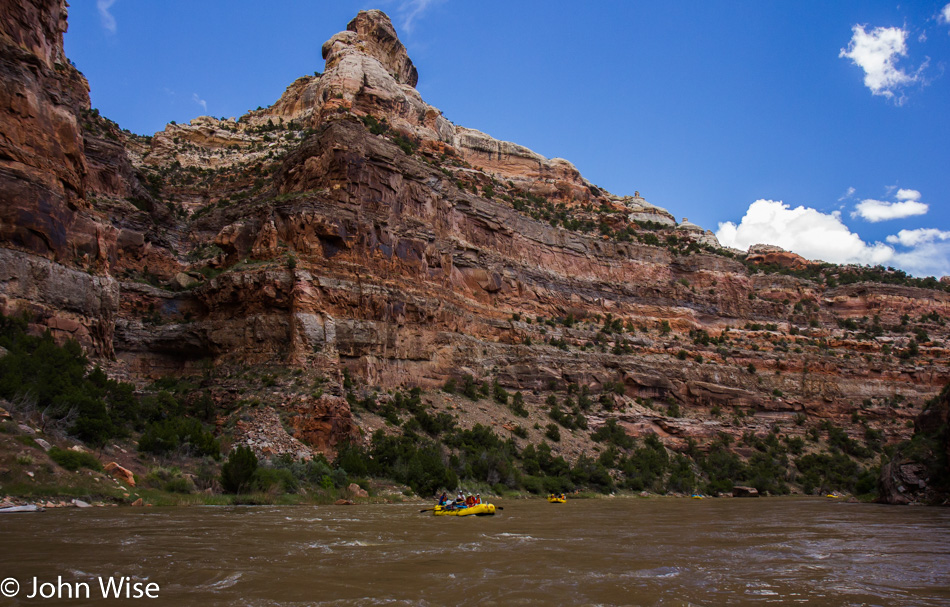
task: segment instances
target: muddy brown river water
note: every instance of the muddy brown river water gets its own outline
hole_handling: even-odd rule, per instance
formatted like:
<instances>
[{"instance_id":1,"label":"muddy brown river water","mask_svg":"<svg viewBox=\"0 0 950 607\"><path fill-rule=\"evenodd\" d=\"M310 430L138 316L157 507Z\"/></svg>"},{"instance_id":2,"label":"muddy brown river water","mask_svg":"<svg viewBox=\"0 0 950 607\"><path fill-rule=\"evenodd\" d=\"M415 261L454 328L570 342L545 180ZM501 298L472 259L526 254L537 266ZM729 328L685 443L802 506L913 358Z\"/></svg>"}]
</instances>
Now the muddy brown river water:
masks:
<instances>
[{"instance_id":1,"label":"muddy brown river water","mask_svg":"<svg viewBox=\"0 0 950 607\"><path fill-rule=\"evenodd\" d=\"M0 605L102 605L100 581L131 584L140 591L155 583L158 598L112 600L105 604L294 606L301 605L765 605L950 605L950 509L877 506L820 499L619 499L570 500L561 506L538 500L494 501L505 509L494 517L436 517L419 513L420 505L285 507L213 507L61 510L35 514L2 515L0 525L0 591L12 592L11 577L20 585L16 597L0 597Z\"/></svg>"}]
</instances>

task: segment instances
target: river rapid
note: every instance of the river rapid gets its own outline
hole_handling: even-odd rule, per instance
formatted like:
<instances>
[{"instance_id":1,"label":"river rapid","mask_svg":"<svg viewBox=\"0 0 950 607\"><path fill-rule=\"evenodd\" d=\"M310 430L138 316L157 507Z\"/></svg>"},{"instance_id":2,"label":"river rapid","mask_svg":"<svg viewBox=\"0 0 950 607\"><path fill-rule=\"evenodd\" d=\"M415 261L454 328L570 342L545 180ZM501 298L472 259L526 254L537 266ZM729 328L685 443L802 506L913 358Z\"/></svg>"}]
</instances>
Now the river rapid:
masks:
<instances>
[{"instance_id":1,"label":"river rapid","mask_svg":"<svg viewBox=\"0 0 950 607\"><path fill-rule=\"evenodd\" d=\"M114 601L110 604L294 606L311 605L648 605L653 606L799 604L816 605L950 605L950 509L880 506L814 498L729 499L609 498L550 504L543 500L495 500L503 509L494 517L433 517L418 504L350 506L131 508L74 509L2 516L0 523L0 576L5 594L12 588L5 578L18 580L17 597L0 597L0 605L101 605L100 580L125 580L140 591L150 583L158 586L157 597ZM24 598L38 588L52 597Z\"/></svg>"}]
</instances>

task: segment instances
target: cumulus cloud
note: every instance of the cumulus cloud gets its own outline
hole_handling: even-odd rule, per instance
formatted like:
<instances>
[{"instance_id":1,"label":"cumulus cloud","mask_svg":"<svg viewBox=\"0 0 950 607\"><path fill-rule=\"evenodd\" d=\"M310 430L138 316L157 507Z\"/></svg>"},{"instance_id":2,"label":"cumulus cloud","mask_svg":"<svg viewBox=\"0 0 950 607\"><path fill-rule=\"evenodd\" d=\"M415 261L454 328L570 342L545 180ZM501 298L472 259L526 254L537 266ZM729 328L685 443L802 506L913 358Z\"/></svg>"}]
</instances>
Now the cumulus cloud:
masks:
<instances>
[{"instance_id":1,"label":"cumulus cloud","mask_svg":"<svg viewBox=\"0 0 950 607\"><path fill-rule=\"evenodd\" d=\"M96 5L99 13L102 26L108 31L115 34L117 30L117 24L114 16L110 13L110 9L116 0L98 0Z\"/></svg>"},{"instance_id":2,"label":"cumulus cloud","mask_svg":"<svg viewBox=\"0 0 950 607\"><path fill-rule=\"evenodd\" d=\"M871 199L866 199L857 204L851 217L860 217L873 223L889 220L899 219L926 214L929 209L928 205L919 201L920 193L913 190L899 190L898 196L899 202L890 202ZM916 194L916 198L901 198L900 192L910 192Z\"/></svg>"},{"instance_id":3,"label":"cumulus cloud","mask_svg":"<svg viewBox=\"0 0 950 607\"><path fill-rule=\"evenodd\" d=\"M925 244L941 241L946 241L950 240L950 231L944 231L934 228L921 228L913 230L900 230L897 235L889 235L886 239L888 243L895 244L899 244L906 247L914 247Z\"/></svg>"},{"instance_id":4,"label":"cumulus cloud","mask_svg":"<svg viewBox=\"0 0 950 607\"><path fill-rule=\"evenodd\" d=\"M950 2L941 9L940 16L941 21L945 24L950 24Z\"/></svg>"},{"instance_id":5,"label":"cumulus cloud","mask_svg":"<svg viewBox=\"0 0 950 607\"><path fill-rule=\"evenodd\" d=\"M898 267L915 276L950 276L950 231L928 228L901 231L885 238L890 245L878 242L867 243L843 223L839 212L826 213L803 206L792 208L780 201L758 200L751 204L738 226L735 222L720 223L716 235L722 245L745 250L754 243L775 245L809 259L841 264L878 265Z\"/></svg>"},{"instance_id":6,"label":"cumulus cloud","mask_svg":"<svg viewBox=\"0 0 950 607\"><path fill-rule=\"evenodd\" d=\"M769 244L778 246L807 258L835 263L885 264L894 256L894 249L882 243L868 244L841 222L839 211L828 214L803 206L792 208L780 201L758 200L751 204L738 226L732 222L720 223L716 236L723 245L745 250L753 244Z\"/></svg>"},{"instance_id":7,"label":"cumulus cloud","mask_svg":"<svg viewBox=\"0 0 950 607\"><path fill-rule=\"evenodd\" d=\"M893 265L915 276L950 276L950 239L950 232L943 232L939 235L935 236L931 234L913 234L918 230L901 230L896 237L899 241L903 232L905 242L917 242L912 245L905 245L901 241L900 245L908 247L906 251L896 252L888 265ZM887 236L889 241L895 238L894 236ZM927 231L932 228L922 228Z\"/></svg>"},{"instance_id":8,"label":"cumulus cloud","mask_svg":"<svg viewBox=\"0 0 950 607\"><path fill-rule=\"evenodd\" d=\"M907 201L907 200L914 201L919 201L921 197L921 193L919 191L911 189L903 189L898 189L898 190L895 196L898 200Z\"/></svg>"},{"instance_id":9,"label":"cumulus cloud","mask_svg":"<svg viewBox=\"0 0 950 607\"><path fill-rule=\"evenodd\" d=\"M197 93L193 93L192 100L197 104L202 107L203 111L207 112L207 104L206 100L200 98Z\"/></svg>"},{"instance_id":10,"label":"cumulus cloud","mask_svg":"<svg viewBox=\"0 0 950 607\"><path fill-rule=\"evenodd\" d=\"M840 49L839 58L847 58L865 71L864 83L874 95L880 95L893 100L899 104L903 102L903 96L895 97L895 92L899 92L903 87L918 82L923 65L913 75L896 66L900 58L907 56L907 31L897 27L878 27L868 32L863 25L855 25L852 29L853 35L847 49Z\"/></svg>"}]
</instances>

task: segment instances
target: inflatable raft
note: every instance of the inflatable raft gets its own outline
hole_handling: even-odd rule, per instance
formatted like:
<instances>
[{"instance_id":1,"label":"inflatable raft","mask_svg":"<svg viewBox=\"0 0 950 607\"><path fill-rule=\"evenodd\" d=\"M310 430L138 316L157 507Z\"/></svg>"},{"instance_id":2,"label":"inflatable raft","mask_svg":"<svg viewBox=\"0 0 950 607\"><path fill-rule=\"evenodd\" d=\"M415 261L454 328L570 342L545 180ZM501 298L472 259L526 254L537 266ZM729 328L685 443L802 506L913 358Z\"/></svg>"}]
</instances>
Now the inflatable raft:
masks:
<instances>
[{"instance_id":1,"label":"inflatable raft","mask_svg":"<svg viewBox=\"0 0 950 607\"><path fill-rule=\"evenodd\" d=\"M467 516L471 515L480 516L487 516L495 514L496 507L490 503L482 503L470 507L460 508L447 508L440 506L435 506L432 513L437 516Z\"/></svg>"},{"instance_id":2,"label":"inflatable raft","mask_svg":"<svg viewBox=\"0 0 950 607\"><path fill-rule=\"evenodd\" d=\"M566 503L566 498L551 495L549 496L548 496L547 500L552 503Z\"/></svg>"}]
</instances>

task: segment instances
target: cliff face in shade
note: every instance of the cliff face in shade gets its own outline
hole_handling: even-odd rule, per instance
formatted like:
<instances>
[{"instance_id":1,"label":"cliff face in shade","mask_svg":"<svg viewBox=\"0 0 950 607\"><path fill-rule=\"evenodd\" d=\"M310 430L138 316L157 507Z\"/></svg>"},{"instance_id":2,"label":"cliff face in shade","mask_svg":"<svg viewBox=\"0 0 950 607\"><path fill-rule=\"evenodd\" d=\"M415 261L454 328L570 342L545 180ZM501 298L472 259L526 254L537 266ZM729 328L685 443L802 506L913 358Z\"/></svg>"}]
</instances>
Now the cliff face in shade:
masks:
<instances>
[{"instance_id":1,"label":"cliff face in shade","mask_svg":"<svg viewBox=\"0 0 950 607\"><path fill-rule=\"evenodd\" d=\"M915 420L913 442L899 444L895 457L883 467L879 481L881 492L880 502L899 505L916 504L950 505L950 424L950 384L939 396L931 400Z\"/></svg>"},{"instance_id":2,"label":"cliff face in shade","mask_svg":"<svg viewBox=\"0 0 950 607\"><path fill-rule=\"evenodd\" d=\"M465 373L525 392L528 409L541 411L545 393L577 384L598 393L608 386L623 386L610 407L590 414L593 426L615 417L630 434L657 433L674 449L724 433L764 432L778 422L787 432L803 434L795 416L833 420L860 437L868 424L893 443L910 435L906 425L948 377L945 318L950 318L950 295L944 290L865 282L842 285L761 271L719 247L711 234L640 197L614 195L586 181L572 164L449 122L414 89L419 74L384 13L365 11L323 45L325 73L295 80L275 104L230 121L203 116L147 137L134 137L89 108L86 81L62 56L63 2L19 0L0 10L3 25L0 104L0 306L6 314L25 310L60 337L75 337L116 374L141 380L207 368L280 365L330 379L327 389L338 394L344 368L365 386L433 388ZM374 422L353 417L343 399L289 399L275 391L266 403L292 420L289 435L269 412L254 417L294 453L302 442L325 451ZM762 249L759 262L798 270L811 265L792 254ZM221 388L217 397L224 406L240 401L238 388ZM683 415L673 419L649 403L677 403ZM568 454L586 448L579 437L558 447ZM900 357L923 330L915 355ZM256 424L242 421L249 437Z\"/></svg>"}]
</instances>

